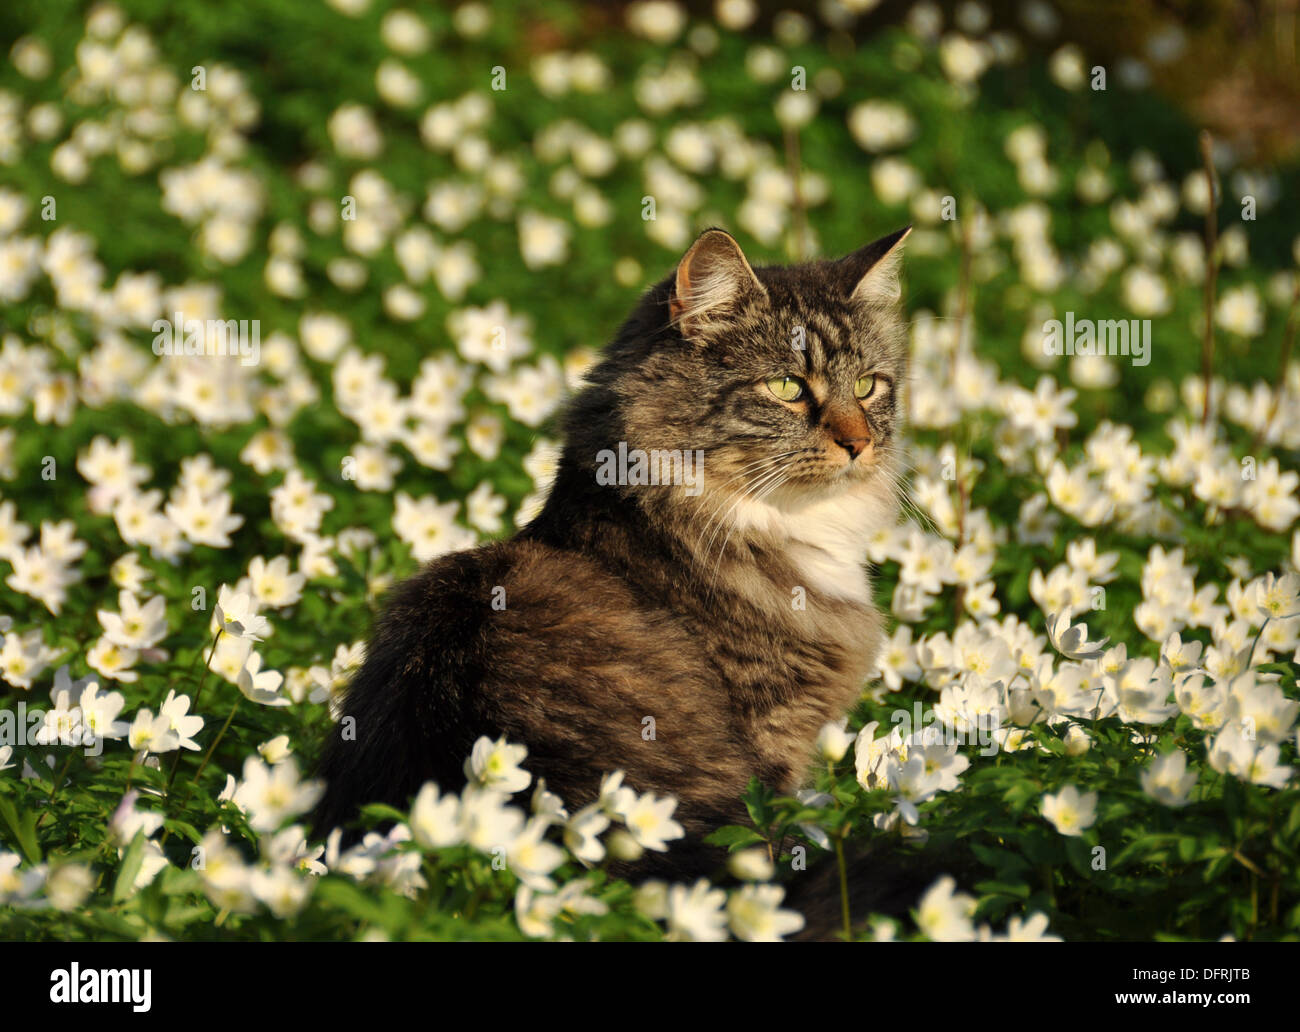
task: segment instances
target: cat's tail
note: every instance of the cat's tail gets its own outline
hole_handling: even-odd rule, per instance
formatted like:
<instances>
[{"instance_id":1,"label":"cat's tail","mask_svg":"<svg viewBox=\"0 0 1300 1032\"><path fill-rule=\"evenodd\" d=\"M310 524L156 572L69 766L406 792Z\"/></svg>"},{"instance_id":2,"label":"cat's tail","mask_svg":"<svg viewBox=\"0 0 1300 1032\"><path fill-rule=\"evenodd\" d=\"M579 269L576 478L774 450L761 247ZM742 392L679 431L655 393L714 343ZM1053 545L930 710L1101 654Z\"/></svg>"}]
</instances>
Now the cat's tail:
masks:
<instances>
[{"instance_id":1,"label":"cat's tail","mask_svg":"<svg viewBox=\"0 0 1300 1032\"><path fill-rule=\"evenodd\" d=\"M404 810L424 782L432 780L445 790L458 791L466 781L462 763L486 725L476 718L477 710L463 686L477 683L480 608L463 601L467 562L458 555L433 564L393 589L368 646L365 661L344 691L339 720L330 730L316 773L327 785L310 821L316 838L325 838L335 827L343 827L345 844L359 837L351 828L364 804L381 802Z\"/></svg>"}]
</instances>

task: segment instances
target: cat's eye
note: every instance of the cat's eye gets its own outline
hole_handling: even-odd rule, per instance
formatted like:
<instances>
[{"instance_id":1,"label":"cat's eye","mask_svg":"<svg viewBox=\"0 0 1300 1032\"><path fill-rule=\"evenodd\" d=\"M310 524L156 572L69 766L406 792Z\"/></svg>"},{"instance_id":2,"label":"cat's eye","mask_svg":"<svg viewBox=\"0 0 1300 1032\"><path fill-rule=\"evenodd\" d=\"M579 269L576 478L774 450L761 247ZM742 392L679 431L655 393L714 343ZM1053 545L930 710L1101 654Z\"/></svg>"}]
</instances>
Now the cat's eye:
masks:
<instances>
[{"instance_id":1,"label":"cat's eye","mask_svg":"<svg viewBox=\"0 0 1300 1032\"><path fill-rule=\"evenodd\" d=\"M773 395L784 402L792 402L801 398L804 392L804 384L796 378L786 376L773 378L766 381L766 385Z\"/></svg>"},{"instance_id":2,"label":"cat's eye","mask_svg":"<svg viewBox=\"0 0 1300 1032\"><path fill-rule=\"evenodd\" d=\"M860 377L855 381L854 390L855 397L859 399L865 399L871 395L875 390L877 377L873 374L867 374Z\"/></svg>"}]
</instances>

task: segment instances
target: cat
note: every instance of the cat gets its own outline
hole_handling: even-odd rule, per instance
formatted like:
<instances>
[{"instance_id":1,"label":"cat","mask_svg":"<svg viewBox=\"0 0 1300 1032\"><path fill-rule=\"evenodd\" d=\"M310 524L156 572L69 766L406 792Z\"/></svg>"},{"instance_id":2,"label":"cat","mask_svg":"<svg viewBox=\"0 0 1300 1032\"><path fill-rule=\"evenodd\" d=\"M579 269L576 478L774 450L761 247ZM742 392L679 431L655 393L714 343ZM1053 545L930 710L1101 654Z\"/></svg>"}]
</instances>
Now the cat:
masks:
<instances>
[{"instance_id":1,"label":"cat","mask_svg":"<svg viewBox=\"0 0 1300 1032\"><path fill-rule=\"evenodd\" d=\"M480 735L527 745L526 767L574 809L595 800L604 773L620 768L630 788L675 796L685 837L637 868L682 878L710 872L721 856L702 839L719 824L748 822L741 796L752 775L784 794L804 786L822 725L843 719L861 696L881 645L883 619L873 600L866 556L868 538L897 519L908 357L898 270L909 226L838 260L753 268L732 236L717 228L702 233L669 276L645 293L562 418L564 443L553 485L539 514L512 538L437 558L392 591L361 668L345 692L341 714L356 721L354 741L332 734L318 770L328 786L313 820L319 832L347 823L369 801L404 807L426 780L452 791L466 782L462 764Z\"/></svg>"}]
</instances>

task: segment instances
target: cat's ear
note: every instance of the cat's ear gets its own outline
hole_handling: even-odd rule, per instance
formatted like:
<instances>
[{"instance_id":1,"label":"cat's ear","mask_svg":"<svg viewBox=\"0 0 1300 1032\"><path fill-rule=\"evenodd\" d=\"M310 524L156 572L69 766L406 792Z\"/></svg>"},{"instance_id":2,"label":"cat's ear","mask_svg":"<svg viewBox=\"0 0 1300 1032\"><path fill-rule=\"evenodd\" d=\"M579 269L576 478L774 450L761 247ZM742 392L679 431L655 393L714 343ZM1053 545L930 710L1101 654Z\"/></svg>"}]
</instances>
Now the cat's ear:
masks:
<instances>
[{"instance_id":1,"label":"cat's ear","mask_svg":"<svg viewBox=\"0 0 1300 1032\"><path fill-rule=\"evenodd\" d=\"M679 263L669 304L671 319L688 339L697 335L711 321L721 318L745 297L765 296L766 292L735 239L723 230L710 228L698 238Z\"/></svg>"},{"instance_id":2,"label":"cat's ear","mask_svg":"<svg viewBox=\"0 0 1300 1032\"><path fill-rule=\"evenodd\" d=\"M901 286L899 278L904 242L911 231L911 225L873 242L844 258L837 263L843 268L843 282L852 299L870 305L883 305L896 303L901 297Z\"/></svg>"}]
</instances>

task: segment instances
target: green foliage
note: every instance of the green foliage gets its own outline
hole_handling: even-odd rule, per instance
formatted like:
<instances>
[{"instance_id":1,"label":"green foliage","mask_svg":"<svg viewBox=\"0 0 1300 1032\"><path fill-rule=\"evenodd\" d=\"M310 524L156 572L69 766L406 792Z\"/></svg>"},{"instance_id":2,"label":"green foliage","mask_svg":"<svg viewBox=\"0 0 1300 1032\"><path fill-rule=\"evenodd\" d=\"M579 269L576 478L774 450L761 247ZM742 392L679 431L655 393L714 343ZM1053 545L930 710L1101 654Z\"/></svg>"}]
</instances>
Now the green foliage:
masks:
<instances>
[{"instance_id":1,"label":"green foliage","mask_svg":"<svg viewBox=\"0 0 1300 1032\"><path fill-rule=\"evenodd\" d=\"M1025 329L1070 309L1116 319L1130 314L1119 275L1085 288L1077 271L1093 242L1115 235L1109 206L1081 199L1074 185L1085 168L1099 169L1118 198L1141 196L1133 152L1158 158L1174 191L1199 169L1194 126L1154 92L1067 92L1052 80L1040 55L990 68L974 89L946 79L937 48L892 28L832 51L822 35L782 47L777 80L758 83L745 68L757 39L725 30L705 56L587 24L587 9L553 3L497 4L485 35L464 39L449 8L412 5L434 34L433 48L406 61L423 93L414 107L387 106L376 93L384 3L351 18L318 2L122 0L129 23L149 29L155 64L185 84L194 65L232 67L260 110L254 124L227 137L231 165L253 176L264 194L250 249L225 263L197 244L198 229L163 210L159 174L212 154L213 138L179 121L161 134L148 170L130 172L106 152L79 183L51 172L60 141L28 133L0 170L0 186L37 210L44 195L57 197L58 220L24 225L43 244L64 225L92 236L108 289L121 272L154 270L169 287L192 281L218 285L222 312L296 339L304 312L345 313L354 342L406 390L428 357L457 356L449 316L500 299L529 319L534 355L565 359L608 340L644 286L670 272L681 248L649 237L639 213L647 187L642 163L619 155L614 172L591 180L615 214L607 225L585 225L553 186L558 167L538 154L538 136L568 118L606 141L628 120L645 118L659 149L675 126L728 118L779 169L788 141L774 110L789 65L842 78L798 135L802 167L824 178L826 197L803 212L819 251L836 256L915 219L926 242L907 267L908 310L947 322L968 311L974 351L1007 386L1032 387L1043 372L1021 349ZM489 851L392 839L386 860L320 843L276 846L227 795L259 748L284 735L304 771L331 725L325 697L349 671L336 652L365 638L383 590L419 566L410 544L391 529L397 493L459 503L487 483L516 517L541 485L527 463L551 427L519 419L476 378L446 433L464 446L468 415L500 419L504 438L496 454L462 446L450 468L429 468L404 450L391 489L359 491L340 471L360 435L339 407L330 361L298 356L318 395L281 424L273 410L214 424L119 396L78 402L67 420L40 418L27 399L5 418L12 435L0 452L4 499L26 525L69 519L87 550L57 615L0 578L0 614L13 616L15 635L33 630L73 679L97 675L88 653L120 588L113 560L133 553L149 575L145 593L167 599L165 652L140 661L135 681L99 681L125 698L124 718L183 693L206 721L195 748L148 758L114 740L100 752L19 744L0 779L0 937L7 939L303 939L512 940L540 936L651 940L675 933L662 908L608 859L589 870L570 851L551 875L571 896L537 892ZM1040 913L1064 939L1300 938L1300 792L1294 776L1278 789L1219 771L1210 760L1213 735L1181 714L1142 730L1113 716L1086 722L1087 752L1071 750L1062 724L1032 723L1020 747L985 755L968 745L959 786L919 802L917 824L898 818L898 791L859 772L851 752L817 772L814 798L784 798L754 779L743 799L752 823L718 829L709 840L732 853L764 853L787 881L796 846L830 863L834 844L882 843L907 854L919 829L984 869L971 885L980 924ZM391 316L382 293L407 277L391 245L366 257L367 285L351 291L326 270L352 253L336 233L308 229L313 201L335 208L363 170L383 175L414 226L430 183L476 181L449 149L431 149L420 138L424 110L471 93L492 97L484 143L517 164L522 186L508 205L440 238L469 241L483 272L459 298L417 282L424 310L408 321ZM1047 470L1012 469L996 441L1006 413L971 406L952 427L920 427L914 441L928 459L945 445L982 470L962 484L962 505L1012 536L989 571L1002 607L1038 634L1046 628L1032 582L1083 535L1119 558L1104 608L1089 614L1090 631L1154 660L1160 645L1132 633L1153 536L1065 517L1043 543L1013 537ZM273 614L274 634L258 647L263 670L284 671L296 694L292 706L258 706L207 664L216 591L245 577L251 558L299 554L270 502L284 470L257 471L242 454L266 430L284 434L296 465L332 503L321 534L368 528L376 540L329 551L335 569L313 575L299 601ZM169 561L122 540L113 512L91 506L75 463L98 436L131 440L153 486L175 484L186 459L205 454L233 476L228 493L243 523L227 549L200 544ZM1149 366L1127 366L1113 387L1080 391L1077 430L1057 433L1056 460L1078 464L1086 436L1108 421L1128 426L1145 456L1167 456L1176 389L1199 371L1200 287L1175 281ZM43 39L56 71L36 80L0 67L0 89L23 109L53 104L66 123L118 127L122 114L108 99L67 96L85 29L77 5L19 0L0 12L0 36ZM1226 511L1153 477L1153 500L1181 517L1176 542L1204 580L1283 568L1289 543L1238 506ZM892 204L870 187L870 158L845 127L857 104L888 97L916 120L915 140L900 151L934 197L952 194L962 215L954 225L929 217L919 198ZM0 311L2 333L47 357L51 372L72 376L106 331L42 277ZM968 276L968 224L1051 206L1050 242L1068 261L1059 284L1033 289L1005 231ZM1275 300L1259 336L1220 332L1214 371L1230 385L1276 386L1287 318ZM1278 275L1293 275L1294 220L1276 211L1249 228L1249 259L1221 269L1220 290L1244 286L1273 298ZM551 34L601 59L614 75L607 89L554 95L540 88L529 66ZM679 59L701 84L699 102L650 116L636 103L636 80ZM1022 126L1040 126L1059 183L1031 197L1006 157L1006 136ZM211 863L221 840L260 878L301 870L302 897L226 892ZM385 143L373 161L341 156L326 126L347 101L372 107ZM572 234L564 259L538 269L522 256L515 214L528 209L565 221ZM1198 778L1185 807L1170 808L1143 790L1139 777L1156 757L1179 749ZM299 231L304 296L287 296L267 283L268 238L278 225ZM912 677L899 691L865 697L849 721L854 731L938 700L933 686ZM744 175L700 174L705 199L688 223L727 221L751 192ZM1065 836L1043 814L1043 800L1069 784L1098 797L1095 822ZM951 591L934 599L912 626L917 639L950 633L969 620ZM1216 426L1233 460L1296 457L1241 424ZM754 263L787 261L805 250L790 221L768 241L743 240ZM49 671L31 685L0 683L0 707L46 705ZM156 832L113 826L128 791L162 820ZM1255 667L1296 698L1296 663L1280 655ZM1152 235L1200 234L1201 218L1182 207ZM364 819L376 842L408 814L372 806ZM882 561L875 584L886 608L902 579L898 563ZM113 328L152 363L144 326ZM1295 196L1300 172L1275 169L1283 197ZM490 68L505 66L510 89L489 95ZM1295 734L1281 743L1281 762L1296 762ZM41 477L45 456L58 460L56 480ZM899 936L935 935L924 921ZM284 384L258 369L262 389Z\"/></svg>"}]
</instances>

